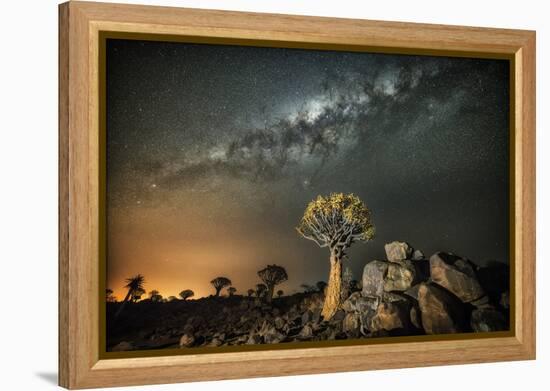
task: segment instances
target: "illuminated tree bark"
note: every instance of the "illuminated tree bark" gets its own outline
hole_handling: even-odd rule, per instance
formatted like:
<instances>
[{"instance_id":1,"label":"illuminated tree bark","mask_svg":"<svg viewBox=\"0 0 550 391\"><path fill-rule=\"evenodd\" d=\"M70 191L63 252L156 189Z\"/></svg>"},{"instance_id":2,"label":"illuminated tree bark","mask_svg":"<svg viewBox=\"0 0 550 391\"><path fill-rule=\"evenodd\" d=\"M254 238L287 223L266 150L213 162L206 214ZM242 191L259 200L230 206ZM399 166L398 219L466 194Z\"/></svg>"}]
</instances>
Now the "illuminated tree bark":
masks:
<instances>
[{"instance_id":1,"label":"illuminated tree bark","mask_svg":"<svg viewBox=\"0 0 550 391\"><path fill-rule=\"evenodd\" d=\"M352 194L334 193L326 197L320 196L308 205L301 222L297 229L298 233L305 238L314 242L320 247L327 247L330 252L330 267L329 278L322 313L323 318L327 320L332 318L341 305L342 273L342 262L346 257L345 250L351 246L355 241L370 241L374 236L374 226L371 220L370 212L366 205L356 196Z\"/></svg>"}]
</instances>

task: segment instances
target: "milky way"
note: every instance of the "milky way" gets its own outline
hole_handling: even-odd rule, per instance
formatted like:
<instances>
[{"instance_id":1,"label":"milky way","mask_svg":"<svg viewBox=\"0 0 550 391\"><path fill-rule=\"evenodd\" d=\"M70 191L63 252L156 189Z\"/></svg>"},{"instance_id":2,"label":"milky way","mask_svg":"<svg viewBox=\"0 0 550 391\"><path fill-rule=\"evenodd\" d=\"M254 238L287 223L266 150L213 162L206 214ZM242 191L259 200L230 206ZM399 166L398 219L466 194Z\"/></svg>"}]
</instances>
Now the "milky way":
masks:
<instances>
[{"instance_id":1,"label":"milky way","mask_svg":"<svg viewBox=\"0 0 550 391\"><path fill-rule=\"evenodd\" d=\"M108 285L117 291L124 277L139 272L149 275L150 288L158 288L167 295L189 287L202 294L209 294L208 281L217 274L228 275L241 293L258 282L255 272L270 262L286 266L290 278L283 288L290 291L304 284L327 278L328 253L296 235L295 228L307 203L317 195L338 192L355 192L371 208L378 235L374 241L352 246L349 265L358 279L367 260L383 257L383 243L403 239L429 255L439 249L465 255L480 264L493 259L508 263L509 146L508 61L321 51L115 40L107 41Z\"/></svg>"}]
</instances>

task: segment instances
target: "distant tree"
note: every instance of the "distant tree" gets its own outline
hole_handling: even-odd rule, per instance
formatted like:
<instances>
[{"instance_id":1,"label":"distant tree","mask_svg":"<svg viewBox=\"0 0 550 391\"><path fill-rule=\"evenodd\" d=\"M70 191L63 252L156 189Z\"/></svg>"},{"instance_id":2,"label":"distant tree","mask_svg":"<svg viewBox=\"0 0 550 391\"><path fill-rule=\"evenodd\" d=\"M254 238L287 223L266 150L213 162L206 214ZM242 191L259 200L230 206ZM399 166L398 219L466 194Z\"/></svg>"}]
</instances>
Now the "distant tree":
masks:
<instances>
[{"instance_id":1,"label":"distant tree","mask_svg":"<svg viewBox=\"0 0 550 391\"><path fill-rule=\"evenodd\" d=\"M247 294L248 297L251 297L255 292L255 290L253 289L248 289Z\"/></svg>"},{"instance_id":2,"label":"distant tree","mask_svg":"<svg viewBox=\"0 0 550 391\"><path fill-rule=\"evenodd\" d=\"M116 302L116 296L113 295L113 290L108 288L106 290L106 301L109 302Z\"/></svg>"},{"instance_id":3,"label":"distant tree","mask_svg":"<svg viewBox=\"0 0 550 391\"><path fill-rule=\"evenodd\" d=\"M136 302L140 300L143 295L147 293L146 292L144 289L140 288L133 292L132 297L132 302Z\"/></svg>"},{"instance_id":4,"label":"distant tree","mask_svg":"<svg viewBox=\"0 0 550 391\"><path fill-rule=\"evenodd\" d=\"M211 281L211 283L214 287L216 291L215 296L219 298L220 291L224 288L230 286L232 283L230 279L226 277L217 277Z\"/></svg>"},{"instance_id":5,"label":"distant tree","mask_svg":"<svg viewBox=\"0 0 550 391\"><path fill-rule=\"evenodd\" d=\"M149 292L149 294L150 300L153 302L161 302L163 301L163 297L162 296L159 292L158 290L153 290Z\"/></svg>"},{"instance_id":6,"label":"distant tree","mask_svg":"<svg viewBox=\"0 0 550 391\"><path fill-rule=\"evenodd\" d=\"M267 288L266 298L267 302L271 302L275 286L280 284L288 279L287 273L284 267L273 264L274 265L269 265L265 268L259 271L258 270L258 275L265 284Z\"/></svg>"},{"instance_id":7,"label":"distant tree","mask_svg":"<svg viewBox=\"0 0 550 391\"><path fill-rule=\"evenodd\" d=\"M321 315L326 320L331 319L341 305L342 267L342 261L347 257L345 252L355 241L369 241L374 237L375 229L372 222L370 210L358 197L353 194L333 193L326 197L318 196L316 200L311 201L307 207L300 223L296 229L301 236L316 243L320 247L327 247L330 252L330 270L327 290Z\"/></svg>"},{"instance_id":8,"label":"distant tree","mask_svg":"<svg viewBox=\"0 0 550 391\"><path fill-rule=\"evenodd\" d=\"M227 288L227 289L229 296L233 296L237 290L237 289L231 286L232 287Z\"/></svg>"},{"instance_id":9,"label":"distant tree","mask_svg":"<svg viewBox=\"0 0 550 391\"><path fill-rule=\"evenodd\" d=\"M278 290L276 293L279 299L280 298L283 296L284 292L283 290Z\"/></svg>"},{"instance_id":10,"label":"distant tree","mask_svg":"<svg viewBox=\"0 0 550 391\"><path fill-rule=\"evenodd\" d=\"M317 291L316 286L311 285L304 283L299 286L304 290L304 293L311 293Z\"/></svg>"},{"instance_id":11,"label":"distant tree","mask_svg":"<svg viewBox=\"0 0 550 391\"><path fill-rule=\"evenodd\" d=\"M115 314L115 318L117 318L123 310L126 305L128 301L132 296L132 294L138 290L143 288L145 281L144 277L140 274L136 275L136 276L126 279L127 284L124 287L128 289L127 295L125 297L119 309Z\"/></svg>"},{"instance_id":12,"label":"distant tree","mask_svg":"<svg viewBox=\"0 0 550 391\"><path fill-rule=\"evenodd\" d=\"M194 292L192 290L188 289L187 289L180 292L179 295L184 301L188 299L189 298L194 296Z\"/></svg>"},{"instance_id":13,"label":"distant tree","mask_svg":"<svg viewBox=\"0 0 550 391\"><path fill-rule=\"evenodd\" d=\"M178 299L177 298L176 296L169 296L167 299L168 302L170 302Z\"/></svg>"},{"instance_id":14,"label":"distant tree","mask_svg":"<svg viewBox=\"0 0 550 391\"><path fill-rule=\"evenodd\" d=\"M317 289L320 293L324 293L325 287L326 289L327 283L324 281L318 281L315 285Z\"/></svg>"},{"instance_id":15,"label":"distant tree","mask_svg":"<svg viewBox=\"0 0 550 391\"><path fill-rule=\"evenodd\" d=\"M264 284L257 284L256 287L256 295L259 299L260 298L264 297L267 291L267 286Z\"/></svg>"}]
</instances>

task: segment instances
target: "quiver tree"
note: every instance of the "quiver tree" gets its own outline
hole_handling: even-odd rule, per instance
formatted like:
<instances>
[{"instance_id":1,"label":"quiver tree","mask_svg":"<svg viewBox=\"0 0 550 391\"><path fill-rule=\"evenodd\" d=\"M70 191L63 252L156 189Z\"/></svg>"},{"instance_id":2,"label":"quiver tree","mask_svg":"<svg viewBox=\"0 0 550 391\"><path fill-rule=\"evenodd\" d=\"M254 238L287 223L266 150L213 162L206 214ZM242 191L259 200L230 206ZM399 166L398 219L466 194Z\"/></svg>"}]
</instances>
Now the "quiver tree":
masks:
<instances>
[{"instance_id":1,"label":"quiver tree","mask_svg":"<svg viewBox=\"0 0 550 391\"><path fill-rule=\"evenodd\" d=\"M115 318L117 318L123 310L126 304L135 292L139 290L139 289L143 289L144 281L145 283L144 277L140 274L136 275L136 276L126 279L126 283L127 283L124 287L128 289L128 291L119 309L115 314Z\"/></svg>"},{"instance_id":2,"label":"quiver tree","mask_svg":"<svg viewBox=\"0 0 550 391\"><path fill-rule=\"evenodd\" d=\"M276 293L279 299L280 298L283 296L284 292L283 290L278 290Z\"/></svg>"},{"instance_id":3,"label":"quiver tree","mask_svg":"<svg viewBox=\"0 0 550 391\"><path fill-rule=\"evenodd\" d=\"M158 290L153 290L149 292L150 300L153 302L161 302L163 301L163 297L162 296Z\"/></svg>"},{"instance_id":4,"label":"quiver tree","mask_svg":"<svg viewBox=\"0 0 550 391\"><path fill-rule=\"evenodd\" d=\"M264 297L267 291L267 286L264 284L257 284L256 287L256 295L259 299L260 298Z\"/></svg>"},{"instance_id":5,"label":"quiver tree","mask_svg":"<svg viewBox=\"0 0 550 391\"><path fill-rule=\"evenodd\" d=\"M180 292L179 295L181 298L181 299L185 301L186 300L189 298L194 296L194 292L192 290L188 289L187 289Z\"/></svg>"},{"instance_id":6,"label":"quiver tree","mask_svg":"<svg viewBox=\"0 0 550 391\"><path fill-rule=\"evenodd\" d=\"M266 297L267 302L271 302L275 286L280 284L288 279L287 273L284 267L280 266L273 264L275 265L269 265L265 268L259 271L258 270L258 275L265 284L267 288Z\"/></svg>"},{"instance_id":7,"label":"quiver tree","mask_svg":"<svg viewBox=\"0 0 550 391\"><path fill-rule=\"evenodd\" d=\"M217 277L211 281L211 283L215 289L216 291L214 296L219 297L219 295L222 289L231 285L231 280L225 277Z\"/></svg>"},{"instance_id":8,"label":"quiver tree","mask_svg":"<svg viewBox=\"0 0 550 391\"><path fill-rule=\"evenodd\" d=\"M305 238L314 242L320 247L328 247L330 254L330 273L322 313L325 320L330 320L341 304L342 276L342 262L346 255L345 251L356 241L370 241L374 236L374 226L371 220L370 210L358 197L352 194L334 193L327 197L319 196L308 205L297 229L298 233Z\"/></svg>"},{"instance_id":9,"label":"quiver tree","mask_svg":"<svg viewBox=\"0 0 550 391\"><path fill-rule=\"evenodd\" d=\"M232 287L227 288L227 289L229 296L233 296L237 290L237 289L231 286Z\"/></svg>"},{"instance_id":10,"label":"quiver tree","mask_svg":"<svg viewBox=\"0 0 550 391\"><path fill-rule=\"evenodd\" d=\"M146 292L143 288L138 288L132 293L132 297L131 299L134 303L140 300L141 298Z\"/></svg>"},{"instance_id":11,"label":"quiver tree","mask_svg":"<svg viewBox=\"0 0 550 391\"><path fill-rule=\"evenodd\" d=\"M106 301L109 302L116 302L116 297L112 294L114 293L112 289L107 288L106 291Z\"/></svg>"}]
</instances>

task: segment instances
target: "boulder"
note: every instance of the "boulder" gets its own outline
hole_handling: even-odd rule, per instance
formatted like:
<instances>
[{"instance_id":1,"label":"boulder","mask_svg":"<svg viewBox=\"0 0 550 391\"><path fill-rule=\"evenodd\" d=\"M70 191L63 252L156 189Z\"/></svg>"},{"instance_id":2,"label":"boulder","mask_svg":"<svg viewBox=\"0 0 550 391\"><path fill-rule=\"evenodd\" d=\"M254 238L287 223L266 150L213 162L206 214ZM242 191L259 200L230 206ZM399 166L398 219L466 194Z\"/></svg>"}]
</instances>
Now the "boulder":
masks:
<instances>
[{"instance_id":1,"label":"boulder","mask_svg":"<svg viewBox=\"0 0 550 391\"><path fill-rule=\"evenodd\" d=\"M392 262L398 262L402 260L410 259L414 249L405 242L394 241L394 242L389 243L384 246L386 254L388 260Z\"/></svg>"},{"instance_id":2,"label":"boulder","mask_svg":"<svg viewBox=\"0 0 550 391\"><path fill-rule=\"evenodd\" d=\"M383 295L384 289L384 279L386 275L388 268L388 262L375 260L366 264L363 271L362 282L362 293L364 296L375 297L379 297Z\"/></svg>"},{"instance_id":3,"label":"boulder","mask_svg":"<svg viewBox=\"0 0 550 391\"><path fill-rule=\"evenodd\" d=\"M421 317L421 313L418 307L412 306L409 313L411 322L414 327L418 329L422 329Z\"/></svg>"},{"instance_id":4,"label":"boulder","mask_svg":"<svg viewBox=\"0 0 550 391\"><path fill-rule=\"evenodd\" d=\"M410 288L415 278L415 267L411 261L407 260L401 260L400 263L389 262L386 274L384 280L384 285L383 289L387 292L396 291L404 291Z\"/></svg>"},{"instance_id":5,"label":"boulder","mask_svg":"<svg viewBox=\"0 0 550 391\"><path fill-rule=\"evenodd\" d=\"M420 284L418 284L411 287L402 293L418 301L418 291L420 287Z\"/></svg>"},{"instance_id":6,"label":"boulder","mask_svg":"<svg viewBox=\"0 0 550 391\"><path fill-rule=\"evenodd\" d=\"M424 255L423 252L417 249L413 252L411 260L418 261L424 259Z\"/></svg>"},{"instance_id":7,"label":"boulder","mask_svg":"<svg viewBox=\"0 0 550 391\"><path fill-rule=\"evenodd\" d=\"M360 316L358 313L354 312L352 313L347 313L342 323L342 327L343 331L356 337L359 336L360 320Z\"/></svg>"},{"instance_id":8,"label":"boulder","mask_svg":"<svg viewBox=\"0 0 550 391\"><path fill-rule=\"evenodd\" d=\"M180 339L179 344L180 347L190 347L194 344L195 340L195 337L191 334L186 334L188 333L184 334L183 334Z\"/></svg>"},{"instance_id":9,"label":"boulder","mask_svg":"<svg viewBox=\"0 0 550 391\"><path fill-rule=\"evenodd\" d=\"M432 281L443 287L455 295L463 302L470 302L482 297L485 293L477 278L472 264L468 261L451 254L439 252L430 257L430 273Z\"/></svg>"},{"instance_id":10,"label":"boulder","mask_svg":"<svg viewBox=\"0 0 550 391\"><path fill-rule=\"evenodd\" d=\"M372 332L383 330L389 331L396 329L405 329L409 327L409 311L400 303L395 303L381 302L379 305L375 313L370 322L369 329Z\"/></svg>"},{"instance_id":11,"label":"boulder","mask_svg":"<svg viewBox=\"0 0 550 391\"><path fill-rule=\"evenodd\" d=\"M123 341L118 344L114 346L111 350L111 351L116 352L129 351L134 350L134 346L131 342Z\"/></svg>"},{"instance_id":12,"label":"boulder","mask_svg":"<svg viewBox=\"0 0 550 391\"><path fill-rule=\"evenodd\" d=\"M427 334L437 334L456 333L461 331L461 318L463 315L461 309L461 303L455 298L441 288L431 284L421 283L418 290L418 303L421 314L421 319L424 330Z\"/></svg>"},{"instance_id":13,"label":"boulder","mask_svg":"<svg viewBox=\"0 0 550 391\"><path fill-rule=\"evenodd\" d=\"M507 330L509 326L508 325L504 316L502 313L493 308L478 308L472 312L470 320L470 324L472 328L475 332L486 332Z\"/></svg>"},{"instance_id":14,"label":"boulder","mask_svg":"<svg viewBox=\"0 0 550 391\"><path fill-rule=\"evenodd\" d=\"M299 334L299 337L304 338L311 338L313 335L313 329L311 325L310 324L306 324L301 330Z\"/></svg>"},{"instance_id":15,"label":"boulder","mask_svg":"<svg viewBox=\"0 0 550 391\"><path fill-rule=\"evenodd\" d=\"M360 292L355 292L349 296L347 300L344 301L342 305L342 309L347 312L357 312L361 313L376 309L378 304L378 300L374 298L370 297L362 296Z\"/></svg>"},{"instance_id":16,"label":"boulder","mask_svg":"<svg viewBox=\"0 0 550 391\"><path fill-rule=\"evenodd\" d=\"M489 302L489 298L486 294L478 299L475 300L470 303L477 308L486 308L491 307L490 300Z\"/></svg>"}]
</instances>

